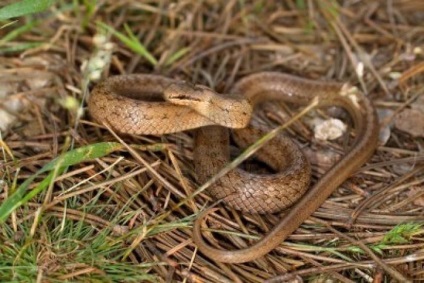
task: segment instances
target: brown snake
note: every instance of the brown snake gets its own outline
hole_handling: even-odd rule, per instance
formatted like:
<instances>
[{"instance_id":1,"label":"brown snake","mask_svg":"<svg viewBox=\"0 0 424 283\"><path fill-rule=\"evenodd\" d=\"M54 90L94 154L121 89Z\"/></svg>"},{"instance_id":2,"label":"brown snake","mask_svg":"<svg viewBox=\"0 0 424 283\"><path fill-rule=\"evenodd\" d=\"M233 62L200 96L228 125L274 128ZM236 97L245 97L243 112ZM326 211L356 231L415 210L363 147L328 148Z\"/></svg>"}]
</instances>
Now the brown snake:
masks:
<instances>
[{"instance_id":1,"label":"brown snake","mask_svg":"<svg viewBox=\"0 0 424 283\"><path fill-rule=\"evenodd\" d=\"M266 254L277 246L300 226L331 194L340 185L372 156L378 142L378 120L371 102L360 92L352 92L350 88L343 84L313 81L279 73L261 72L246 77L237 82L230 95L222 96L208 88L154 75L131 75L111 77L96 86L92 91L88 104L91 115L98 121L106 123L119 132L133 134L167 134L197 128L194 149L194 161L198 182L203 183L220 171L229 161L229 139L227 127L244 130L233 130L235 140L246 146L265 133L248 125L253 107L262 100L282 100L304 105L309 103L317 95L319 99L318 106L340 106L350 114L356 131L355 138L349 150L288 212L273 229L251 247L233 251L217 249L210 246L203 240L200 226L208 211L200 215L194 225L193 238L200 251L212 259L223 262L236 263L250 261ZM310 179L310 170L309 165L302 153L288 138L279 137L272 140L258 151L258 157L270 165L278 173L267 175L260 175L248 173L238 168L231 171L208 188L208 194L217 199L223 198L228 205L239 210L251 213L273 213L289 207L299 199L308 187Z\"/></svg>"}]
</instances>

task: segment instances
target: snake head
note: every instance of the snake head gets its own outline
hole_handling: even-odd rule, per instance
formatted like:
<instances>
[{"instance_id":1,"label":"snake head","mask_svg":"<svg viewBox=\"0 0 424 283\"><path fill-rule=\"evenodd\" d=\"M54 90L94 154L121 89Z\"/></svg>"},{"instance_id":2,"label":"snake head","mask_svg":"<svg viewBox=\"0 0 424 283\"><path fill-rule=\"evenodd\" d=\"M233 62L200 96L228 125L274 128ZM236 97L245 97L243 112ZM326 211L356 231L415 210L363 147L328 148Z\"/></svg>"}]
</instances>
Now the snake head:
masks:
<instances>
[{"instance_id":1,"label":"snake head","mask_svg":"<svg viewBox=\"0 0 424 283\"><path fill-rule=\"evenodd\" d=\"M196 85L184 82L174 82L167 86L164 91L164 99L172 104L184 106L191 108L201 115L207 118L216 124L219 125L231 128L244 128L249 122L252 110L250 103L243 96L227 95L222 95L217 93L212 89L202 85Z\"/></svg>"},{"instance_id":2,"label":"snake head","mask_svg":"<svg viewBox=\"0 0 424 283\"><path fill-rule=\"evenodd\" d=\"M205 86L192 84L187 82L182 81L169 84L164 90L164 99L169 102L175 105L185 106L192 109L201 115L211 120L216 123L216 122L211 116L215 112L214 107L214 101L216 101L218 94L211 89Z\"/></svg>"}]
</instances>

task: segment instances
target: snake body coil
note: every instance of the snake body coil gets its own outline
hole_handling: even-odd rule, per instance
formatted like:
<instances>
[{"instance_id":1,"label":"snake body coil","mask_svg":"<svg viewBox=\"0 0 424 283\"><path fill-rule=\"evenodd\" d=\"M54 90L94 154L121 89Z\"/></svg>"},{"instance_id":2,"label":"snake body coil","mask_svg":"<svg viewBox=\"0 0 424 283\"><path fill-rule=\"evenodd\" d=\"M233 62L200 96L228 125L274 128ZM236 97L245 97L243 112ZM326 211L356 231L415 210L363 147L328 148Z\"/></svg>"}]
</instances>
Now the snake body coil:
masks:
<instances>
[{"instance_id":1,"label":"snake body coil","mask_svg":"<svg viewBox=\"0 0 424 283\"><path fill-rule=\"evenodd\" d=\"M117 131L132 134L163 134L198 128L195 138L194 160L198 182L203 183L222 169L229 161L229 140L227 127L236 129L235 139L246 146L262 135L262 131L248 125L252 110L256 104L264 100L282 100L305 105L318 95L320 106L341 106L351 115L356 131L356 137L348 153L336 164L304 195L310 180L310 167L300 150L288 138L280 137L271 141L258 152L259 157L276 170L277 174L265 175L254 175L238 169L232 170L208 189L210 195L219 199L223 198L227 204L237 209L251 213L271 213L279 211L290 206L303 196L277 225L259 241L249 248L232 251L216 249L208 245L202 238L200 224L207 213L203 213L194 224L193 239L201 251L214 260L234 263L251 261L269 252L301 225L331 194L337 187L371 157L377 145L378 137L378 121L372 104L365 96L357 92L351 94L345 85L335 83L317 82L279 73L263 72L248 76L237 82L230 95L222 96L203 86L190 84L155 75L132 75L111 77L94 88L89 100L89 109L92 116L98 121L106 122Z\"/></svg>"}]
</instances>

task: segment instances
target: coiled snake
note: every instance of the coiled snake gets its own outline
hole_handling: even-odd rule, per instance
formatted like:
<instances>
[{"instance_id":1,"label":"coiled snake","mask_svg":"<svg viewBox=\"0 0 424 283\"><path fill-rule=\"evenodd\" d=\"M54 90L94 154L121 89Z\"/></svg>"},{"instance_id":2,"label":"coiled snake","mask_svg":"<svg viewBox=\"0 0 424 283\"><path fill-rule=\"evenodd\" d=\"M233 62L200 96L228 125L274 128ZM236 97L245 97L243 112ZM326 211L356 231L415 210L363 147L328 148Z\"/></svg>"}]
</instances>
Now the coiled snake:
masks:
<instances>
[{"instance_id":1,"label":"coiled snake","mask_svg":"<svg viewBox=\"0 0 424 283\"><path fill-rule=\"evenodd\" d=\"M348 86L343 84L313 81L281 73L262 72L247 76L236 83L229 95L220 95L205 86L191 84L155 75L137 74L111 77L96 86L91 93L88 103L90 113L97 121L106 123L121 133L155 135L173 133L197 128L195 138L194 160L198 183L203 183L223 168L229 161L229 137L227 128L236 129L234 139L245 147L264 133L260 129L248 126L253 108L258 103L265 100L282 100L304 105L310 102L314 97L318 97L319 106L340 106L350 114L356 131L354 140L345 156L340 160L305 193L310 181L310 168L308 162L296 145L287 138L279 137L272 140L258 152L259 157L277 171L277 174L263 175L252 174L239 169L232 170L208 189L208 193L213 197L219 199L223 198L228 205L239 210L251 213L274 213L295 204L273 229L260 240L250 247L235 251L217 249L210 246L202 239L200 224L206 213L201 214L194 224L193 238L200 250L209 257L218 261L236 263L250 261L268 253L299 227L331 194L342 183L371 157L378 143L378 120L371 102L360 92L350 92Z\"/></svg>"}]
</instances>

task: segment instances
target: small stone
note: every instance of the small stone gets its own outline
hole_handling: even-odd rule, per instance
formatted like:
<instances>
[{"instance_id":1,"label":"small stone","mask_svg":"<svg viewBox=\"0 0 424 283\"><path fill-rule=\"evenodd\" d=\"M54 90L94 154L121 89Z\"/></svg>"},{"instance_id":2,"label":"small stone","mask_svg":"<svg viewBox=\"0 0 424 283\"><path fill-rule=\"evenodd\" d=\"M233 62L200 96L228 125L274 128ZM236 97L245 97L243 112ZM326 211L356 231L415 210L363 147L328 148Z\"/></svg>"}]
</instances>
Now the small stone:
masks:
<instances>
[{"instance_id":1,"label":"small stone","mask_svg":"<svg viewBox=\"0 0 424 283\"><path fill-rule=\"evenodd\" d=\"M397 114L395 118L394 125L397 129L407 133L414 137L424 137L424 112L417 109L406 109L401 112Z\"/></svg>"},{"instance_id":2,"label":"small stone","mask_svg":"<svg viewBox=\"0 0 424 283\"><path fill-rule=\"evenodd\" d=\"M346 126L341 120L333 118L326 120L319 124L315 126L314 131L315 138L319 140L333 140L338 138L343 135L343 134L346 130Z\"/></svg>"}]
</instances>

